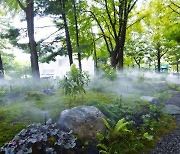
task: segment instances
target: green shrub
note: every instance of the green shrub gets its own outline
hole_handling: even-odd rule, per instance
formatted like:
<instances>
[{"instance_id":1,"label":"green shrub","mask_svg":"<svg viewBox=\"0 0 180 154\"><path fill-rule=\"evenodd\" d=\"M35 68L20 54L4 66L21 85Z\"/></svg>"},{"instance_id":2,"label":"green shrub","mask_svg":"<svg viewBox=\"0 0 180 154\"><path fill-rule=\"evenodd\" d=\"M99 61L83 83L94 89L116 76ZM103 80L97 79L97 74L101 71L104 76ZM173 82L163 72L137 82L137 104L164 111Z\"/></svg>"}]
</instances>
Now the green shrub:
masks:
<instances>
[{"instance_id":1,"label":"green shrub","mask_svg":"<svg viewBox=\"0 0 180 154\"><path fill-rule=\"evenodd\" d=\"M86 74L87 73L79 70L79 68L78 70L74 64L72 65L71 66L71 70L65 75L63 80L60 81L60 88L62 88L65 94L65 95L69 95L70 97L68 98L73 98L73 101L75 101L75 95L77 94L81 94L85 93L85 85L88 85L90 81L89 76L90 75ZM71 104L71 99L70 101L70 106Z\"/></svg>"},{"instance_id":2,"label":"green shrub","mask_svg":"<svg viewBox=\"0 0 180 154\"><path fill-rule=\"evenodd\" d=\"M100 133L97 133L97 136L100 142L100 143L96 146L100 148L100 151L98 151L102 154L111 154L116 153L120 150L117 149L117 145L122 141L120 140L124 138L123 137L131 132L131 131L127 129L127 124L128 126L129 122L125 122L125 119L122 119L118 121L114 128L112 128L108 122L106 121L108 120L103 119L103 121L107 129L106 134L104 135Z\"/></svg>"},{"instance_id":3,"label":"green shrub","mask_svg":"<svg viewBox=\"0 0 180 154\"><path fill-rule=\"evenodd\" d=\"M115 80L117 78L117 74L115 69L114 69L109 65L105 64L107 65L104 65L101 67L104 72L104 74L102 76L111 80Z\"/></svg>"},{"instance_id":4,"label":"green shrub","mask_svg":"<svg viewBox=\"0 0 180 154\"><path fill-rule=\"evenodd\" d=\"M131 122L125 122L125 121L124 117L123 119L119 120L114 127L111 127L107 120L103 119L103 121L107 129L105 135L98 133L97 135L100 143L96 146L100 148L100 153L103 154L125 154L138 153L140 149L142 151L144 147L144 143L147 142L152 141L154 137L147 132L146 132L142 134L141 133L135 134L135 132L133 129L132 131L128 129L128 126L131 125Z\"/></svg>"}]
</instances>

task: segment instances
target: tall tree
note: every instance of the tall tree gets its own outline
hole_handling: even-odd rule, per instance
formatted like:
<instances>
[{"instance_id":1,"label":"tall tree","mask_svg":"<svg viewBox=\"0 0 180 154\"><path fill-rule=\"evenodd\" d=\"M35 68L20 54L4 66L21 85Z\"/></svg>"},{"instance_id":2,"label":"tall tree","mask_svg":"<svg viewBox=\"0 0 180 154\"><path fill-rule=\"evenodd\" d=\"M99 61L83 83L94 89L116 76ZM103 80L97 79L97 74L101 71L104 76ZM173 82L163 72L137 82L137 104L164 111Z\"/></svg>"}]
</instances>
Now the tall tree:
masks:
<instances>
[{"instance_id":1,"label":"tall tree","mask_svg":"<svg viewBox=\"0 0 180 154\"><path fill-rule=\"evenodd\" d=\"M32 74L35 79L39 79L40 77L38 61L38 56L36 46L36 44L34 36L34 0L13 0L5 1L1 0L0 2L11 9L17 9L18 5L24 12L26 17L27 27L27 29L29 41L29 46L31 57L31 62Z\"/></svg>"},{"instance_id":2,"label":"tall tree","mask_svg":"<svg viewBox=\"0 0 180 154\"><path fill-rule=\"evenodd\" d=\"M107 49L111 58L111 63L112 67L116 68L117 66L121 69L123 69L124 53L124 46L126 38L126 30L128 26L127 26L130 13L134 7L138 0L118 0L120 1L114 0L95 0L94 4L92 6L90 11L88 11L97 23L98 26L101 31L101 35L102 35L106 44Z\"/></svg>"},{"instance_id":3,"label":"tall tree","mask_svg":"<svg viewBox=\"0 0 180 154\"><path fill-rule=\"evenodd\" d=\"M73 4L74 16L75 23L76 37L76 44L78 52L78 59L79 65L79 69L82 71L81 56L80 48L79 39L79 32L78 23L77 8L76 0L73 0Z\"/></svg>"},{"instance_id":4,"label":"tall tree","mask_svg":"<svg viewBox=\"0 0 180 154\"><path fill-rule=\"evenodd\" d=\"M61 55L65 54L68 55L69 59L69 63L70 65L73 64L73 56L72 43L69 30L69 23L68 19L67 14L69 10L68 6L69 2L70 1L64 0L53 0L55 1L47 0L40 0L36 1L36 4L39 9L37 12L40 16L45 16L43 15L50 16L53 20L54 18L54 23L55 23L58 29L56 32L51 35L51 36L55 36L53 40L51 37L52 41L46 44L45 41L46 39L39 42L40 44L41 42L40 48L46 49L45 51L41 50L41 53L39 54L45 55L45 58L43 58L43 61L47 61L54 60L57 55ZM49 53L49 54L47 57L46 54ZM50 36L47 38L48 39ZM57 49L58 47L58 51Z\"/></svg>"},{"instance_id":5,"label":"tall tree","mask_svg":"<svg viewBox=\"0 0 180 154\"><path fill-rule=\"evenodd\" d=\"M88 18L87 14L83 11L88 6L86 1L85 0L75 1L77 0L62 1L59 4L59 0L55 1L39 0L37 4L39 5L37 6L43 6L43 8L45 8L44 14L51 16L54 20L56 25L59 30L60 33L57 32L57 37L50 43L48 45L43 52L47 51L51 54L45 59L51 60L49 59L55 60L55 56L60 55L66 54L69 55L69 58L72 57L71 51L73 52L73 56L77 55L79 63L79 68L81 69L82 68L81 63L81 59L82 59L91 55L92 42L91 37L91 22L92 20ZM59 40L59 47L58 45L59 50L56 51L57 47L56 48L52 47L53 51L52 51L50 46L55 42L57 44L58 42ZM64 13L66 18L66 19L62 17ZM63 8L63 3L65 6L65 11ZM68 24L63 24L66 22ZM46 50L49 48L50 50Z\"/></svg>"},{"instance_id":6,"label":"tall tree","mask_svg":"<svg viewBox=\"0 0 180 154\"><path fill-rule=\"evenodd\" d=\"M141 67L141 63L142 65L143 60L151 49L150 46L147 41L145 37L147 37L143 34L139 35L137 33L135 37L135 34L133 34L134 38L132 38L126 42L125 49L125 53L129 56L133 58L135 62L138 66L139 70Z\"/></svg>"},{"instance_id":7,"label":"tall tree","mask_svg":"<svg viewBox=\"0 0 180 154\"><path fill-rule=\"evenodd\" d=\"M148 9L151 13L148 18L146 18L147 33L148 33L152 40L152 44L153 52L156 57L157 63L156 62L157 66L158 72L160 72L161 66L161 61L163 57L171 52L173 48L173 45L167 37L172 31L174 28L178 26L178 18L175 17L177 13L175 12L170 8L166 6L166 0L154 0L150 1ZM168 32L167 30L168 28Z\"/></svg>"},{"instance_id":8,"label":"tall tree","mask_svg":"<svg viewBox=\"0 0 180 154\"><path fill-rule=\"evenodd\" d=\"M59 0L59 2L61 9L62 13L61 11L63 21L64 23L65 32L66 38L67 48L69 59L70 65L73 64L72 50L72 46L70 36L68 25L67 19L66 8L66 4L65 0Z\"/></svg>"},{"instance_id":9,"label":"tall tree","mask_svg":"<svg viewBox=\"0 0 180 154\"><path fill-rule=\"evenodd\" d=\"M6 48L7 50L7 43L9 42L7 42L5 37L4 36L7 30L7 27L9 27L8 21L3 17L5 16L4 11L3 13L0 9L0 79L4 78L4 70L3 55L4 53L3 52Z\"/></svg>"}]
</instances>

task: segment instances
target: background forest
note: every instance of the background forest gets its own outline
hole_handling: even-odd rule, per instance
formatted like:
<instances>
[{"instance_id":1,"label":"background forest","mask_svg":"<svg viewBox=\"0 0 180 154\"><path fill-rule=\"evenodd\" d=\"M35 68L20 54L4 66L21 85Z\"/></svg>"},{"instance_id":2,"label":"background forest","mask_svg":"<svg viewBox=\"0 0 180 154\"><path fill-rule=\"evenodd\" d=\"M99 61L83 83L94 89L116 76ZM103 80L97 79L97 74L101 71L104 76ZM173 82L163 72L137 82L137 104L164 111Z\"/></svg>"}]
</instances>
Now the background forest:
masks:
<instances>
[{"instance_id":1,"label":"background forest","mask_svg":"<svg viewBox=\"0 0 180 154\"><path fill-rule=\"evenodd\" d=\"M40 78L38 62L42 63L56 60L56 56L61 55L59 56L67 55L69 58L69 64L73 64L73 56L78 59L79 69L83 69L81 64L81 60L92 56L94 61L94 66L96 69L101 68L103 64L107 64L113 68L124 69L122 68L129 67L138 66L139 70L143 65L143 68L150 69L157 67L157 71L160 72L161 67L161 63L170 65L172 70L179 72L178 63L179 65L179 42L180 38L179 9L179 5L178 1L173 0L153 0L149 1L127 0L119 1L113 0L96 0L92 1L80 0L79 1L73 0L60 0L54 1L42 0L30 1L14 0L6 1L2 0L1 15L1 49L0 68L2 73L12 71L24 73L22 66L13 61L13 53L8 55L6 51L13 47L19 48L31 55L31 68L33 77ZM36 32L50 27L48 26L55 26L57 30L44 38L39 39L36 42L35 38ZM52 25L46 25L43 27L34 27L34 17L39 19L47 17L53 21ZM9 19L17 15L22 21L26 21L27 28L17 29ZM29 38L29 43L20 43L26 36Z\"/></svg>"}]
</instances>

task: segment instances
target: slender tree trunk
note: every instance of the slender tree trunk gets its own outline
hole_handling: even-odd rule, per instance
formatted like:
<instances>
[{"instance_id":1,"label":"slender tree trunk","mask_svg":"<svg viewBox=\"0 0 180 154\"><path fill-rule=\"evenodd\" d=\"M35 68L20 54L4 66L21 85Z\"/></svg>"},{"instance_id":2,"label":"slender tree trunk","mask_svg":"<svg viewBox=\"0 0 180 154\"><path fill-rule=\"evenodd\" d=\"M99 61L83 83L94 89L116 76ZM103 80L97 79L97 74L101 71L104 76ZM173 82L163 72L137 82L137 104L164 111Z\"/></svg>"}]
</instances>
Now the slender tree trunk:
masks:
<instances>
[{"instance_id":1,"label":"slender tree trunk","mask_svg":"<svg viewBox=\"0 0 180 154\"><path fill-rule=\"evenodd\" d=\"M92 39L94 52L93 56L94 64L94 69L95 75L97 73L98 67L97 54L96 50L96 46L95 35L92 30L91 28L92 35Z\"/></svg>"},{"instance_id":2,"label":"slender tree trunk","mask_svg":"<svg viewBox=\"0 0 180 154\"><path fill-rule=\"evenodd\" d=\"M94 62L96 70L98 69L97 54L96 51L96 43L94 41Z\"/></svg>"},{"instance_id":3,"label":"slender tree trunk","mask_svg":"<svg viewBox=\"0 0 180 154\"><path fill-rule=\"evenodd\" d=\"M1 54L0 52L0 79L3 79L4 77L4 71L2 59Z\"/></svg>"},{"instance_id":4,"label":"slender tree trunk","mask_svg":"<svg viewBox=\"0 0 180 154\"><path fill-rule=\"evenodd\" d=\"M158 66L158 71L160 74L161 66L161 58L159 45L157 49L157 54Z\"/></svg>"},{"instance_id":5,"label":"slender tree trunk","mask_svg":"<svg viewBox=\"0 0 180 154\"><path fill-rule=\"evenodd\" d=\"M139 71L141 67L140 63L139 62L138 65Z\"/></svg>"},{"instance_id":6,"label":"slender tree trunk","mask_svg":"<svg viewBox=\"0 0 180 154\"><path fill-rule=\"evenodd\" d=\"M179 73L179 67L178 60L176 66L177 73Z\"/></svg>"},{"instance_id":7,"label":"slender tree trunk","mask_svg":"<svg viewBox=\"0 0 180 154\"><path fill-rule=\"evenodd\" d=\"M141 59L139 59L137 60L134 56L134 59L136 63L138 65L139 71L141 67Z\"/></svg>"},{"instance_id":8,"label":"slender tree trunk","mask_svg":"<svg viewBox=\"0 0 180 154\"><path fill-rule=\"evenodd\" d=\"M34 2L31 0L27 0L27 6L25 10L27 23L28 36L29 40L29 45L31 56L31 62L32 74L35 79L40 79L39 67L38 62L38 56L37 52L35 39L34 36Z\"/></svg>"},{"instance_id":9,"label":"slender tree trunk","mask_svg":"<svg viewBox=\"0 0 180 154\"><path fill-rule=\"evenodd\" d=\"M64 23L65 33L66 37L67 49L69 58L69 62L71 66L73 63L72 48L70 36L69 32L68 25L66 17L66 13L65 0L59 0L62 8L62 16Z\"/></svg>"},{"instance_id":10,"label":"slender tree trunk","mask_svg":"<svg viewBox=\"0 0 180 154\"><path fill-rule=\"evenodd\" d=\"M78 24L77 17L76 4L75 0L73 0L73 4L74 14L75 23L76 35L76 44L78 52L78 56L79 68L81 72L82 70L81 57L81 53L79 45L79 35Z\"/></svg>"}]
</instances>

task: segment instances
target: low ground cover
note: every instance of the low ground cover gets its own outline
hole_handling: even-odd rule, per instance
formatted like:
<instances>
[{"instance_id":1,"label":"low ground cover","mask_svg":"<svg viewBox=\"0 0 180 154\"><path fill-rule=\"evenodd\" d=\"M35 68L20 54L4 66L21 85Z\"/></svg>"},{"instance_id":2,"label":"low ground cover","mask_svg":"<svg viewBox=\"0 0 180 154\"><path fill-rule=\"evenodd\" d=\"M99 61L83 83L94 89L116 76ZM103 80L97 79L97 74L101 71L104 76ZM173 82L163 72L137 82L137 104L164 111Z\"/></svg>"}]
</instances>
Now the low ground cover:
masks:
<instances>
[{"instance_id":1,"label":"low ground cover","mask_svg":"<svg viewBox=\"0 0 180 154\"><path fill-rule=\"evenodd\" d=\"M142 101L140 97L144 94L158 98L162 104L173 94L166 92L169 90L178 90L175 85L169 85L163 82L162 90L160 86L155 91L150 82L148 88L144 78L142 83L134 84L135 80L129 80L129 88L121 83L117 79L116 81L104 82L94 82L97 84L93 84L86 88L86 92L82 94L76 94L69 107L69 95L65 95L58 85L54 86L54 82L44 83L29 85L28 86L23 83L11 86L7 85L1 86L0 91L1 98L0 101L0 146L9 141L21 130L31 123L40 123L44 124L48 118L52 118L53 122L57 121L62 110L76 106L85 105L91 105L97 107L107 118L108 123L113 128L120 119L124 118L128 123L127 128L132 132L127 135L122 133L122 137L114 146L119 148L113 148L116 152L133 153L149 149L156 143L159 138L174 129L176 126L175 122L172 117L163 113L160 108L147 102ZM106 146L109 146L107 142L102 140L101 142ZM115 84L118 87L113 88ZM109 153L115 152L114 150ZM148 90L143 93L146 89Z\"/></svg>"}]
</instances>

